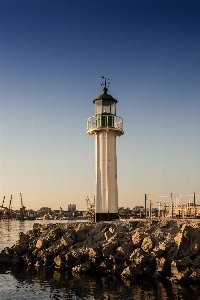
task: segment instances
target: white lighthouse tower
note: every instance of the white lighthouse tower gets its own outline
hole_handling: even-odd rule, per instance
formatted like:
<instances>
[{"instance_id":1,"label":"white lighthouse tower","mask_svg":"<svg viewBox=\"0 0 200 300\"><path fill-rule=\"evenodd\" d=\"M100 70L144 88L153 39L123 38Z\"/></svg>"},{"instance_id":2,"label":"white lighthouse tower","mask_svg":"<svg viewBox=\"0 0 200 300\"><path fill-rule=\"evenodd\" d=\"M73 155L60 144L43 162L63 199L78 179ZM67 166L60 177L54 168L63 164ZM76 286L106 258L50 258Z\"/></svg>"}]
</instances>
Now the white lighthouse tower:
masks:
<instances>
[{"instance_id":1,"label":"white lighthouse tower","mask_svg":"<svg viewBox=\"0 0 200 300\"><path fill-rule=\"evenodd\" d=\"M95 200L96 198L95 207L95 221L103 221L117 219L118 217L118 200L117 177L117 168L116 145L116 137L123 135L123 119L116 115L116 106L117 100L107 93L109 84L103 76L101 77L105 80L102 84L104 93L97 97L93 102L95 105L95 115L87 119L87 134L95 138L95 187L96 193Z\"/></svg>"}]
</instances>

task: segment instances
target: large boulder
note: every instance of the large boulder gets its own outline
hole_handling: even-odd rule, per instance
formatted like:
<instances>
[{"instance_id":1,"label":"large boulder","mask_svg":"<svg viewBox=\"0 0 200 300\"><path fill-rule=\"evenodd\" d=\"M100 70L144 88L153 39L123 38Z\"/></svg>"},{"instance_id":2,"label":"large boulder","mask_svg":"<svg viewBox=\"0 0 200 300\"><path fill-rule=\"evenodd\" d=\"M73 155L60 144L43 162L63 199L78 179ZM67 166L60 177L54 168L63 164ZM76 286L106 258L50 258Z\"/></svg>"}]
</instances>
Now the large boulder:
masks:
<instances>
[{"instance_id":1,"label":"large boulder","mask_svg":"<svg viewBox=\"0 0 200 300\"><path fill-rule=\"evenodd\" d=\"M57 269L61 269L65 268L66 264L66 258L59 255L55 257L54 258L54 262Z\"/></svg>"},{"instance_id":2,"label":"large boulder","mask_svg":"<svg viewBox=\"0 0 200 300\"><path fill-rule=\"evenodd\" d=\"M154 277L158 278L161 277L166 276L164 277L169 276L170 276L171 266L170 267L170 262L164 257L159 257L161 258L156 258L156 269L154 273Z\"/></svg>"},{"instance_id":3,"label":"large boulder","mask_svg":"<svg viewBox=\"0 0 200 300\"><path fill-rule=\"evenodd\" d=\"M82 247L83 248L75 249L74 249L68 252L65 256L67 268L72 268L70 267L76 266L89 261L89 249Z\"/></svg>"},{"instance_id":4,"label":"large boulder","mask_svg":"<svg viewBox=\"0 0 200 300\"><path fill-rule=\"evenodd\" d=\"M108 232L107 230L104 234L106 241L108 241L114 234L114 233L108 230Z\"/></svg>"},{"instance_id":5,"label":"large boulder","mask_svg":"<svg viewBox=\"0 0 200 300\"><path fill-rule=\"evenodd\" d=\"M136 248L140 247L142 243L145 236L144 232L142 232L138 230L136 230L132 236L132 241L135 248Z\"/></svg>"},{"instance_id":6,"label":"large boulder","mask_svg":"<svg viewBox=\"0 0 200 300\"><path fill-rule=\"evenodd\" d=\"M133 243L131 242L126 242L121 245L122 246L117 247L116 251L116 255L115 256L116 260L121 261L122 263L122 259L124 261L128 261L134 249Z\"/></svg>"},{"instance_id":7,"label":"large boulder","mask_svg":"<svg viewBox=\"0 0 200 300\"><path fill-rule=\"evenodd\" d=\"M198 255L200 254L200 229L198 228L192 227L191 225L183 224L182 229L181 227L181 232L178 233L175 239L176 242L178 247L177 254L177 258L180 259L188 256L193 259Z\"/></svg>"},{"instance_id":8,"label":"large boulder","mask_svg":"<svg viewBox=\"0 0 200 300\"><path fill-rule=\"evenodd\" d=\"M42 249L46 249L48 246L48 240L44 238L40 238L42 239L38 239L36 243L36 248L42 250Z\"/></svg>"},{"instance_id":9,"label":"large boulder","mask_svg":"<svg viewBox=\"0 0 200 300\"><path fill-rule=\"evenodd\" d=\"M174 242L172 238L168 239L167 238L163 241L164 240L159 241L158 246L159 249L165 252L168 252L171 248L173 246Z\"/></svg>"},{"instance_id":10,"label":"large boulder","mask_svg":"<svg viewBox=\"0 0 200 300\"><path fill-rule=\"evenodd\" d=\"M81 242L85 240L87 236L87 230L83 229L80 229L76 231L76 233L77 241Z\"/></svg>"},{"instance_id":11,"label":"large boulder","mask_svg":"<svg viewBox=\"0 0 200 300\"><path fill-rule=\"evenodd\" d=\"M9 255L4 253L0 253L0 264L1 266L4 265L2 266L7 265L11 265L12 263L13 255Z\"/></svg>"},{"instance_id":12,"label":"large boulder","mask_svg":"<svg viewBox=\"0 0 200 300\"><path fill-rule=\"evenodd\" d=\"M96 267L100 265L103 259L102 250L101 252L100 248L96 247L97 248L89 248L88 255L89 259L94 267Z\"/></svg>"},{"instance_id":13,"label":"large boulder","mask_svg":"<svg viewBox=\"0 0 200 300\"><path fill-rule=\"evenodd\" d=\"M17 242L19 246L28 245L29 241L29 236L26 234L22 232L19 233L19 238L18 242Z\"/></svg>"},{"instance_id":14,"label":"large boulder","mask_svg":"<svg viewBox=\"0 0 200 300\"><path fill-rule=\"evenodd\" d=\"M148 254L143 250L140 248L138 248L134 250L130 256L130 260L132 264L132 266L136 266L142 268L145 266L148 260L149 256L149 254Z\"/></svg>"},{"instance_id":15,"label":"large boulder","mask_svg":"<svg viewBox=\"0 0 200 300\"><path fill-rule=\"evenodd\" d=\"M112 242L104 244L102 250L101 249L104 259L111 259L115 253L115 251L118 245L117 244L117 243L112 241Z\"/></svg>"},{"instance_id":16,"label":"large boulder","mask_svg":"<svg viewBox=\"0 0 200 300\"><path fill-rule=\"evenodd\" d=\"M146 253L147 251L147 253L151 251L154 246L155 242L153 238L150 236L148 236L144 238L141 245L141 249L143 249Z\"/></svg>"},{"instance_id":17,"label":"large boulder","mask_svg":"<svg viewBox=\"0 0 200 300\"><path fill-rule=\"evenodd\" d=\"M200 280L200 269L195 268L190 266L190 257L188 256L189 257L185 257L176 261L172 261L171 264L171 276L170 280L172 281L185 282L189 283L191 282L195 282Z\"/></svg>"},{"instance_id":18,"label":"large boulder","mask_svg":"<svg viewBox=\"0 0 200 300\"><path fill-rule=\"evenodd\" d=\"M86 263L82 263L72 268L72 272L79 273L85 273L89 271L91 266L91 263L89 262L84 262Z\"/></svg>"}]
</instances>

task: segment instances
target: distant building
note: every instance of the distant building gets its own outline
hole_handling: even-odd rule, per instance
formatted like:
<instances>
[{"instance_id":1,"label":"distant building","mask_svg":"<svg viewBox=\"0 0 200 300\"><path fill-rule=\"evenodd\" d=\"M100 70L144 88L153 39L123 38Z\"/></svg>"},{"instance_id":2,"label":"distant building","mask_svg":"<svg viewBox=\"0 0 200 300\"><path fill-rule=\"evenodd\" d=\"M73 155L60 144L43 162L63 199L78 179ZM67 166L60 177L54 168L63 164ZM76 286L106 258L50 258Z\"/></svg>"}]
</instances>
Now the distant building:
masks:
<instances>
[{"instance_id":1,"label":"distant building","mask_svg":"<svg viewBox=\"0 0 200 300\"><path fill-rule=\"evenodd\" d=\"M31 220L35 220L36 216L36 215L35 211L31 210L28 210L27 213L27 219Z\"/></svg>"},{"instance_id":2,"label":"distant building","mask_svg":"<svg viewBox=\"0 0 200 300\"><path fill-rule=\"evenodd\" d=\"M42 207L42 209L41 207L39 211L41 211L47 213L51 212L51 208L47 207Z\"/></svg>"},{"instance_id":3,"label":"distant building","mask_svg":"<svg viewBox=\"0 0 200 300\"><path fill-rule=\"evenodd\" d=\"M76 204L69 204L68 207L68 211L71 212L75 212L76 210Z\"/></svg>"}]
</instances>

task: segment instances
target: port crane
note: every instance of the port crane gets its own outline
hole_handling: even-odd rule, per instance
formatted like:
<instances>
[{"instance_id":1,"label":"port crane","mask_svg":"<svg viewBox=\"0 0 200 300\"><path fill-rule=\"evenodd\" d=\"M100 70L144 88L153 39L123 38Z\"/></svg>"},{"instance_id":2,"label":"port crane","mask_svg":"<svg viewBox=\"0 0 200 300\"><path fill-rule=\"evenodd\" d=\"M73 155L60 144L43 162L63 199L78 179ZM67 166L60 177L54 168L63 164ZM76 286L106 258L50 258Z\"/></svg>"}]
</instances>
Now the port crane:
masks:
<instances>
[{"instance_id":1,"label":"port crane","mask_svg":"<svg viewBox=\"0 0 200 300\"><path fill-rule=\"evenodd\" d=\"M1 207L1 211L3 208L3 206L5 201L5 197L4 195Z\"/></svg>"},{"instance_id":2,"label":"port crane","mask_svg":"<svg viewBox=\"0 0 200 300\"><path fill-rule=\"evenodd\" d=\"M95 195L94 198L94 202L92 205L91 203L88 196L86 198L87 211L87 215L85 215L89 218L93 218L94 217L95 209Z\"/></svg>"},{"instance_id":3,"label":"port crane","mask_svg":"<svg viewBox=\"0 0 200 300\"><path fill-rule=\"evenodd\" d=\"M23 205L22 194L20 192L21 203L21 207L23 207Z\"/></svg>"},{"instance_id":4,"label":"port crane","mask_svg":"<svg viewBox=\"0 0 200 300\"><path fill-rule=\"evenodd\" d=\"M22 194L20 193L21 204L20 213L20 219L22 220L26 219L26 210L25 212L26 207L24 206L22 198Z\"/></svg>"},{"instance_id":5,"label":"port crane","mask_svg":"<svg viewBox=\"0 0 200 300\"><path fill-rule=\"evenodd\" d=\"M3 213L3 209L4 207L3 206L5 201L5 197L4 195L0 209L0 218L1 218Z\"/></svg>"},{"instance_id":6,"label":"port crane","mask_svg":"<svg viewBox=\"0 0 200 300\"><path fill-rule=\"evenodd\" d=\"M9 208L8 209L10 214L11 205L12 201L12 194L10 200L9 204Z\"/></svg>"},{"instance_id":7,"label":"port crane","mask_svg":"<svg viewBox=\"0 0 200 300\"><path fill-rule=\"evenodd\" d=\"M12 198L12 194L9 202L9 207L4 209L4 217L3 218L7 219L11 219L11 208ZM5 200L5 196L3 200L2 206L3 208L3 204Z\"/></svg>"}]
</instances>

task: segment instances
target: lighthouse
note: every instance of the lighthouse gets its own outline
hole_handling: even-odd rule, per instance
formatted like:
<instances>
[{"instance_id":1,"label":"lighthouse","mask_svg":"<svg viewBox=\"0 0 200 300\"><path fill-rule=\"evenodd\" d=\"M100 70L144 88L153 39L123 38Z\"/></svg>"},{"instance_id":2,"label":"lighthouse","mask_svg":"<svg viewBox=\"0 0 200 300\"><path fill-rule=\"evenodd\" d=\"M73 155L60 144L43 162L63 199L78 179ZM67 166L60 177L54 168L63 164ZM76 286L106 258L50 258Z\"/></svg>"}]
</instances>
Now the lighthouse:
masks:
<instances>
[{"instance_id":1,"label":"lighthouse","mask_svg":"<svg viewBox=\"0 0 200 300\"><path fill-rule=\"evenodd\" d=\"M87 121L87 135L95 137L95 221L106 221L116 219L118 219L118 199L117 176L117 167L116 144L116 137L124 134L123 127L123 119L116 115L116 105L118 101L108 94L109 80L102 76L104 81L101 85L103 86L103 93L93 100L95 107L95 116L89 117Z\"/></svg>"}]
</instances>

